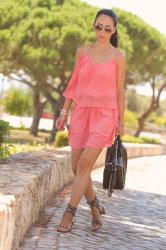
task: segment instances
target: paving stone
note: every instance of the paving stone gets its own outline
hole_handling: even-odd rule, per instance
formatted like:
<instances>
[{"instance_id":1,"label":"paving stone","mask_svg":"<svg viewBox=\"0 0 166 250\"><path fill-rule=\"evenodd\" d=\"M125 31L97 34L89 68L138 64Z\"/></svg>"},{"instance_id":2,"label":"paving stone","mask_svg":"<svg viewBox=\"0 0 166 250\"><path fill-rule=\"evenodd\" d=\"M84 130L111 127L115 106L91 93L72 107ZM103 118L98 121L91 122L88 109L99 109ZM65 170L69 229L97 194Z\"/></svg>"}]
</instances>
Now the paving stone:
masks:
<instances>
[{"instance_id":1,"label":"paving stone","mask_svg":"<svg viewBox=\"0 0 166 250\"><path fill-rule=\"evenodd\" d=\"M103 227L96 233L91 232L91 216L89 208L84 197L82 199L78 207L76 215L76 222L71 233L64 234L56 232L56 228L59 223L70 197L71 186L68 186L51 200L42 212L38 222L31 226L24 237L24 241L19 250L88 250L98 250L102 249L107 250L165 250L166 246L166 188L165 184L166 168L165 169L166 156L158 156L154 157L145 157L129 160L125 189L120 191L115 190L111 198L107 196L107 191L102 189L102 184L103 168L95 169L92 173L94 187L99 199L104 205L106 210L106 214L102 216Z\"/></svg>"}]
</instances>

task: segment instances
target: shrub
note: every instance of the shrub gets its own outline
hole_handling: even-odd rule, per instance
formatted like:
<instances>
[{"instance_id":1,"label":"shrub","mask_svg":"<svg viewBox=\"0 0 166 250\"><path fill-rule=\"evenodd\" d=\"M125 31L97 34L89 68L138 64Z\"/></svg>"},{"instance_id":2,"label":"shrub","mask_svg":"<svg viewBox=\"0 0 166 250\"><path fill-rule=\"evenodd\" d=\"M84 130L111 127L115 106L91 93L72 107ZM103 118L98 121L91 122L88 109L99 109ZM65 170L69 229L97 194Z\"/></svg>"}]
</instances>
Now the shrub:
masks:
<instances>
[{"instance_id":1,"label":"shrub","mask_svg":"<svg viewBox=\"0 0 166 250\"><path fill-rule=\"evenodd\" d=\"M158 125L160 127L166 127L166 118L159 116L157 117L156 117L154 121L156 125Z\"/></svg>"},{"instance_id":2,"label":"shrub","mask_svg":"<svg viewBox=\"0 0 166 250\"><path fill-rule=\"evenodd\" d=\"M125 121L126 127L136 128L138 126L138 122L136 113L135 113L131 111L125 111Z\"/></svg>"},{"instance_id":3,"label":"shrub","mask_svg":"<svg viewBox=\"0 0 166 250\"><path fill-rule=\"evenodd\" d=\"M10 148L13 146L9 143L9 139L12 127L10 126L8 122L1 120L0 121L0 160L3 160L7 158L10 154Z\"/></svg>"},{"instance_id":4,"label":"shrub","mask_svg":"<svg viewBox=\"0 0 166 250\"><path fill-rule=\"evenodd\" d=\"M13 115L17 115L21 116L26 115L31 115L32 113L32 95L30 91L19 89L13 88L8 91L7 90L6 96L3 102L5 107L5 110L9 113Z\"/></svg>"},{"instance_id":5,"label":"shrub","mask_svg":"<svg viewBox=\"0 0 166 250\"><path fill-rule=\"evenodd\" d=\"M140 137L143 139L144 143L155 144L161 144L159 140L154 138Z\"/></svg>"},{"instance_id":6,"label":"shrub","mask_svg":"<svg viewBox=\"0 0 166 250\"><path fill-rule=\"evenodd\" d=\"M58 147L68 146L68 131L64 130L66 131L58 131L56 135L55 145Z\"/></svg>"},{"instance_id":7,"label":"shrub","mask_svg":"<svg viewBox=\"0 0 166 250\"><path fill-rule=\"evenodd\" d=\"M122 139L123 142L133 143L137 143L144 144L142 143L156 144L160 144L160 141L156 139L152 138L142 137L135 137L127 134L123 136Z\"/></svg>"}]
</instances>

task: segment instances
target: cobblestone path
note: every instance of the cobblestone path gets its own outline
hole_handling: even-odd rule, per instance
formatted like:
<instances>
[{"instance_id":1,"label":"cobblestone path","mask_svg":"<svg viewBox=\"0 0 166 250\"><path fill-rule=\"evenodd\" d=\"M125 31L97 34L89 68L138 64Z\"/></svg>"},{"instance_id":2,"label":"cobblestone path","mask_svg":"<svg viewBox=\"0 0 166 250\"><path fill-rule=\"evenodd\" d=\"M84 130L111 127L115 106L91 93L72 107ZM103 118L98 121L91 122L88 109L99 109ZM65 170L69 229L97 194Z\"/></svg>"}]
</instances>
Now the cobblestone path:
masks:
<instances>
[{"instance_id":1,"label":"cobblestone path","mask_svg":"<svg viewBox=\"0 0 166 250\"><path fill-rule=\"evenodd\" d=\"M49 203L41 213L39 221L29 228L25 236L23 244L19 250L100 250L98 249L107 250L166 250L166 163L166 156L158 156L156 157L145 157L129 160L126 182L126 188L122 191L115 191L110 199L107 194L107 191L102 189L102 178L103 168L97 169L92 172L92 177L99 200L104 204L106 210L106 214L102 216L103 227L96 233L91 232L91 218L90 211L86 203L85 198L82 198L77 210L76 219L72 232L67 234L57 233L56 229L70 196L70 186L67 186L61 193L56 195Z\"/></svg>"}]
</instances>

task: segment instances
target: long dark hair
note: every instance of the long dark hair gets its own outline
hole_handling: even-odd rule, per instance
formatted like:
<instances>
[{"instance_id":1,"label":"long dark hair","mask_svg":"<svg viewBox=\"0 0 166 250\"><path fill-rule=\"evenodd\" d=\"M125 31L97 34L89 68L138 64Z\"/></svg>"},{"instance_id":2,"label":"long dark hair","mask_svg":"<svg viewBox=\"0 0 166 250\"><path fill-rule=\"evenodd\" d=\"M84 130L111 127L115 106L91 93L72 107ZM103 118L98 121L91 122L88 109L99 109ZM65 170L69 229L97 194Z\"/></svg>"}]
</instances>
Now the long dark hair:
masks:
<instances>
[{"instance_id":1,"label":"long dark hair","mask_svg":"<svg viewBox=\"0 0 166 250\"><path fill-rule=\"evenodd\" d=\"M94 24L99 16L105 14L103 15L107 15L109 16L113 19L114 23L114 28L116 25L116 30L114 34L113 33L110 39L110 43L115 47L119 46L118 45L118 39L117 24L117 15L110 9L102 9L98 11L95 18L94 22Z\"/></svg>"}]
</instances>

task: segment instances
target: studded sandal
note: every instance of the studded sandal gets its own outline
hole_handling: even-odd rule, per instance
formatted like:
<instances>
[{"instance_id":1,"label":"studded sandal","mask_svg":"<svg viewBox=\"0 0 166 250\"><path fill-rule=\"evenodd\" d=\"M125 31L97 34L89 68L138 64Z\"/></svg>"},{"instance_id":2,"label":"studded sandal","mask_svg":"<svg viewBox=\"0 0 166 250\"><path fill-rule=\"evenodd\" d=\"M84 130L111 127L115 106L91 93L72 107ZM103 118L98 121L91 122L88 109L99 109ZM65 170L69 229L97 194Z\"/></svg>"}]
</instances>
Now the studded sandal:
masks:
<instances>
[{"instance_id":1,"label":"studded sandal","mask_svg":"<svg viewBox=\"0 0 166 250\"><path fill-rule=\"evenodd\" d=\"M57 231L58 232L66 233L71 231L72 230L72 226L75 222L76 221L75 214L76 211L78 209L72 206L72 205L68 204L66 209L63 215L64 218L65 213L71 213L73 217L72 222L72 224L67 225L61 224L58 226Z\"/></svg>"},{"instance_id":2,"label":"studded sandal","mask_svg":"<svg viewBox=\"0 0 166 250\"><path fill-rule=\"evenodd\" d=\"M92 201L87 201L87 202L90 207L91 208L95 207L98 208L98 209L100 213L100 215L105 214L105 210L103 206L99 203L99 199L98 201L96 194L94 198ZM100 220L98 220L92 219L92 231L97 231L100 227L101 229L102 224Z\"/></svg>"}]
</instances>

